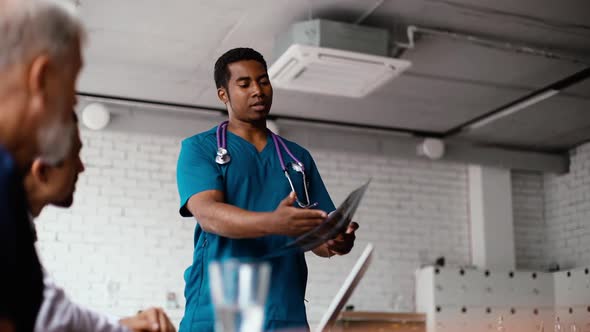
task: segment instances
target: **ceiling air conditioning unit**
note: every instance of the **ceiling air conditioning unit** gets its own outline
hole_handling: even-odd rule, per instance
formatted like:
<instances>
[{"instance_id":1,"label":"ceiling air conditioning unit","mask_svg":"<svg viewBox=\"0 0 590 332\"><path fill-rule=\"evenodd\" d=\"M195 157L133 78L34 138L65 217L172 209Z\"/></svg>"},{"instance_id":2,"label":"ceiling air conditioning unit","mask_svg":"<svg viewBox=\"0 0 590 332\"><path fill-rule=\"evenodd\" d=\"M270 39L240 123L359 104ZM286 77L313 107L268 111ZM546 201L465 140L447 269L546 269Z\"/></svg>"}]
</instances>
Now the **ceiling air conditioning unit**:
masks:
<instances>
[{"instance_id":1,"label":"ceiling air conditioning unit","mask_svg":"<svg viewBox=\"0 0 590 332\"><path fill-rule=\"evenodd\" d=\"M274 87L291 90L339 96L343 96L360 98L366 96L410 67L411 63L408 61L389 57L389 31L382 29L325 20L313 20L294 24L284 35L280 36L275 45L276 52L279 56L269 69L269 76Z\"/></svg>"}]
</instances>

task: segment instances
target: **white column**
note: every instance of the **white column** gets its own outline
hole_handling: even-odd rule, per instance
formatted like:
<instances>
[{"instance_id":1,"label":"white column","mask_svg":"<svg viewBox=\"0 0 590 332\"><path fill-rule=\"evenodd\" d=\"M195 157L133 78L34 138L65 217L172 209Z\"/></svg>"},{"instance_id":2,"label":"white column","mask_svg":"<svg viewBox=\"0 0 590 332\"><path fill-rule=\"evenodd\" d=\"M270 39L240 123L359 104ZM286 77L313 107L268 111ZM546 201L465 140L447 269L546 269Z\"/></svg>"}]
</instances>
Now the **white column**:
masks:
<instances>
[{"instance_id":1,"label":"white column","mask_svg":"<svg viewBox=\"0 0 590 332\"><path fill-rule=\"evenodd\" d=\"M469 165L469 189L472 257L474 266L482 268L505 270L511 270L515 268L515 253L512 196L511 173L509 169Z\"/></svg>"}]
</instances>

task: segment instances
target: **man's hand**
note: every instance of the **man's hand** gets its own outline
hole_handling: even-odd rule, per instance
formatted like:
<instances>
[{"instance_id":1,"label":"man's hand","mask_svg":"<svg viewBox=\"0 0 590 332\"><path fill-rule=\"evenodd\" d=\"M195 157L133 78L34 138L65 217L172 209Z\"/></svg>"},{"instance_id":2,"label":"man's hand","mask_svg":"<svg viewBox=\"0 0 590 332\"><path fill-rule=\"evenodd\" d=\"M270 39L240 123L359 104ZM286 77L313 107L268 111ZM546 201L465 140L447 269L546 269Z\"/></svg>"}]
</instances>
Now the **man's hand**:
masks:
<instances>
[{"instance_id":1,"label":"man's hand","mask_svg":"<svg viewBox=\"0 0 590 332\"><path fill-rule=\"evenodd\" d=\"M293 205L296 199L296 194L292 191L286 198L282 200L276 209L271 215L271 222L269 226L272 228L272 233L290 236L298 236L320 225L327 217L326 212L319 210L295 208Z\"/></svg>"},{"instance_id":2,"label":"man's hand","mask_svg":"<svg viewBox=\"0 0 590 332\"><path fill-rule=\"evenodd\" d=\"M120 320L120 324L128 328L134 332L175 332L176 330L165 313L162 308L150 308L140 312L134 316L126 318Z\"/></svg>"},{"instance_id":3,"label":"man's hand","mask_svg":"<svg viewBox=\"0 0 590 332\"><path fill-rule=\"evenodd\" d=\"M359 228L359 224L355 222L351 222L345 232L340 234L335 238L326 242L326 247L329 252L329 256L336 255L343 255L347 254L352 250L356 236L355 235L355 231Z\"/></svg>"}]
</instances>

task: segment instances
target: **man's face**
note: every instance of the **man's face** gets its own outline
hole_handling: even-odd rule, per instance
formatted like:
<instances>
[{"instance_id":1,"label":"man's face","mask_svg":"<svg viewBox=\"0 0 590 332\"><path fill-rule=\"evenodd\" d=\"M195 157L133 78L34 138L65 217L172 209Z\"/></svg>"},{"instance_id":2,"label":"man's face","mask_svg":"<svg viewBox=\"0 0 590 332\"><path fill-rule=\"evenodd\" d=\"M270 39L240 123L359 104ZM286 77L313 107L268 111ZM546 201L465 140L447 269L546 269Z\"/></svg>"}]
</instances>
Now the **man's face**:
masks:
<instances>
[{"instance_id":1,"label":"man's face","mask_svg":"<svg viewBox=\"0 0 590 332\"><path fill-rule=\"evenodd\" d=\"M265 120L270 111L273 97L273 90L267 72L262 64L254 60L245 60L232 63L228 65L230 76L227 89L221 87L218 91L219 98L227 105L231 115L241 121L250 122L257 122Z\"/></svg>"},{"instance_id":2,"label":"man's face","mask_svg":"<svg viewBox=\"0 0 590 332\"><path fill-rule=\"evenodd\" d=\"M77 78L82 66L82 61L80 49L80 45L75 45L64 60L58 61L50 61L47 67L43 82L38 92L32 95L30 104L38 122L37 140L39 157L49 164L55 164L62 160L70 150L71 139L75 126L71 112L74 108L77 100L75 91Z\"/></svg>"},{"instance_id":3,"label":"man's face","mask_svg":"<svg viewBox=\"0 0 590 332\"><path fill-rule=\"evenodd\" d=\"M80 158L80 151L82 147L79 131L76 129L73 139L70 135L71 148L65 159L56 166L47 166L45 189L44 191L49 203L61 207L70 207L73 202L73 196L78 178L78 175L84 171L84 165Z\"/></svg>"}]
</instances>

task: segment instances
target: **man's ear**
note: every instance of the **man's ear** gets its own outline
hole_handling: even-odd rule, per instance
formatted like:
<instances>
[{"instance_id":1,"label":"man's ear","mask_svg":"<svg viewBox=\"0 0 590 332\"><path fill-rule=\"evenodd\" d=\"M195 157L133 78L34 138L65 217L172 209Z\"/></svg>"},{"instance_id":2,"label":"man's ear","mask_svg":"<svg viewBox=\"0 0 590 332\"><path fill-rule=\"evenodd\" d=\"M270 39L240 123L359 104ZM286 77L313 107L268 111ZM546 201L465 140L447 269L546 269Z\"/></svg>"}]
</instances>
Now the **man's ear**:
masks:
<instances>
[{"instance_id":1,"label":"man's ear","mask_svg":"<svg viewBox=\"0 0 590 332\"><path fill-rule=\"evenodd\" d=\"M227 104L229 101L229 95L224 87L221 87L217 89L217 94L219 99L222 103Z\"/></svg>"},{"instance_id":2,"label":"man's ear","mask_svg":"<svg viewBox=\"0 0 590 332\"><path fill-rule=\"evenodd\" d=\"M50 61L48 55L40 55L35 58L30 65L29 70L27 73L27 82L28 88L32 96L33 108L38 109L44 109L44 104L46 101L46 88L49 83L50 67Z\"/></svg>"},{"instance_id":3,"label":"man's ear","mask_svg":"<svg viewBox=\"0 0 590 332\"><path fill-rule=\"evenodd\" d=\"M47 166L40 158L36 158L33 162L30 169L30 173L32 176L36 181L36 182L44 184L48 181L48 174L49 166Z\"/></svg>"}]
</instances>

